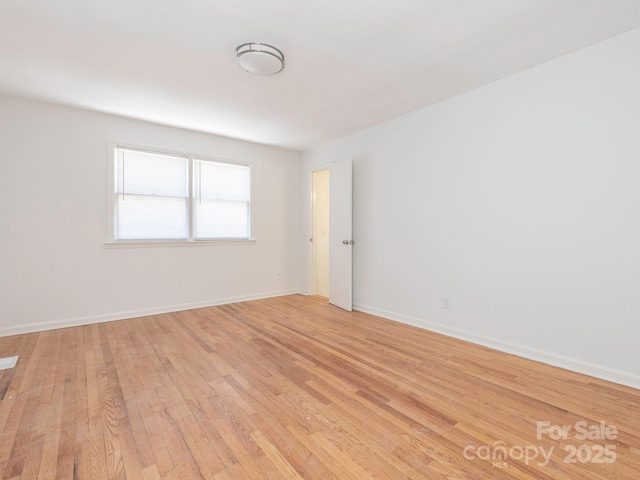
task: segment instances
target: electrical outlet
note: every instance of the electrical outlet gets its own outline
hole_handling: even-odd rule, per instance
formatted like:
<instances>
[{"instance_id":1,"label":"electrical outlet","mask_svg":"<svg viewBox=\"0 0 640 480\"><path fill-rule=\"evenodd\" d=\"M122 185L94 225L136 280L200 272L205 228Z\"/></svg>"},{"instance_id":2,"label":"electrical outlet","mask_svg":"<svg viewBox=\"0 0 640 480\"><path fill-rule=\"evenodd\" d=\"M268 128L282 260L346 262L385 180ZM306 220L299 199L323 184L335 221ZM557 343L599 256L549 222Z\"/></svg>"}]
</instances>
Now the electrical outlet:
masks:
<instances>
[{"instance_id":1,"label":"electrical outlet","mask_svg":"<svg viewBox=\"0 0 640 480\"><path fill-rule=\"evenodd\" d=\"M442 308L445 309L450 309L450 302L448 297L442 297Z\"/></svg>"}]
</instances>

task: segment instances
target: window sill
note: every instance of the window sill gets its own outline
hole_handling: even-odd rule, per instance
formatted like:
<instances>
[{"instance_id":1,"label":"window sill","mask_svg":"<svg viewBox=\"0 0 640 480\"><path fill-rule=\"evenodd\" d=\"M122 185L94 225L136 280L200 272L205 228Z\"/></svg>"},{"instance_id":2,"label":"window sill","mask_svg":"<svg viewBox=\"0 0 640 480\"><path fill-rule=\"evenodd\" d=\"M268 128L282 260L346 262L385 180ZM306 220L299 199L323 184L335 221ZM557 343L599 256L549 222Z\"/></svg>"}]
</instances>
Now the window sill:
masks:
<instances>
[{"instance_id":1,"label":"window sill","mask_svg":"<svg viewBox=\"0 0 640 480\"><path fill-rule=\"evenodd\" d=\"M221 240L199 241L160 241L138 242L134 241L128 242L104 242L104 249L138 248L171 247L195 247L220 246L256 245L256 239L249 239L247 240Z\"/></svg>"}]
</instances>

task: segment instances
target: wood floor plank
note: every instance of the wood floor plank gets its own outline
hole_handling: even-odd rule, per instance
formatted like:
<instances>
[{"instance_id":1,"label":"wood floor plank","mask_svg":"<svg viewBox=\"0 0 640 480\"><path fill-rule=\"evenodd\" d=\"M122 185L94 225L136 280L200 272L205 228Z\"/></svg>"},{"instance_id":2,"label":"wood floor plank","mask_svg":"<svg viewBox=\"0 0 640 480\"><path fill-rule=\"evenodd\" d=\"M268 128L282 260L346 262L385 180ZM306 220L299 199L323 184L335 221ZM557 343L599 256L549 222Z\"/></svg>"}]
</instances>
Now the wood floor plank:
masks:
<instances>
[{"instance_id":1,"label":"wood floor plank","mask_svg":"<svg viewBox=\"0 0 640 480\"><path fill-rule=\"evenodd\" d=\"M640 391L542 364L359 312L345 313L322 298L295 295L5 338L0 338L0 357L20 355L16 368L0 373L0 480L35 479L227 480L476 479L532 479L637 480L640 469ZM604 422L617 428L616 438L576 439L575 428L580 420L592 427ZM536 437L538 421L574 429L568 438ZM526 447L550 451L547 463L523 457ZM616 455L614 462L591 462L604 446ZM566 461L571 448L581 448L580 456Z\"/></svg>"},{"instance_id":2,"label":"wood floor plank","mask_svg":"<svg viewBox=\"0 0 640 480\"><path fill-rule=\"evenodd\" d=\"M279 478L284 478L292 480L301 480L303 479L276 447L271 443L263 433L259 431L256 431L251 433L252 438L256 441L257 444L265 454L266 458L272 463Z\"/></svg>"}]
</instances>

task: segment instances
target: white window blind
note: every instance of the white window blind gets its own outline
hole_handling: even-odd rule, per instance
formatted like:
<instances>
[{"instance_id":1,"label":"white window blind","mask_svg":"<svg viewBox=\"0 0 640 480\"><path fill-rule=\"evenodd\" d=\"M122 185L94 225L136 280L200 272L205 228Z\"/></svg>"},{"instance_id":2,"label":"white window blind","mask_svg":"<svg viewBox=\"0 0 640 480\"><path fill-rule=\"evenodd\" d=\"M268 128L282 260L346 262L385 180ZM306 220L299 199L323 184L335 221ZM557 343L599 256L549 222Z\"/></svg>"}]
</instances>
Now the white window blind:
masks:
<instances>
[{"instance_id":1,"label":"white window blind","mask_svg":"<svg viewBox=\"0 0 640 480\"><path fill-rule=\"evenodd\" d=\"M145 151L126 147L115 147L114 172L113 241L184 241L230 239L250 239L251 179L249 166L194 158L190 156Z\"/></svg>"},{"instance_id":2,"label":"white window blind","mask_svg":"<svg viewBox=\"0 0 640 480\"><path fill-rule=\"evenodd\" d=\"M250 171L248 166L223 163L198 159L194 159L194 235L195 239L240 238L249 238L249 231L250 195L251 191Z\"/></svg>"}]
</instances>

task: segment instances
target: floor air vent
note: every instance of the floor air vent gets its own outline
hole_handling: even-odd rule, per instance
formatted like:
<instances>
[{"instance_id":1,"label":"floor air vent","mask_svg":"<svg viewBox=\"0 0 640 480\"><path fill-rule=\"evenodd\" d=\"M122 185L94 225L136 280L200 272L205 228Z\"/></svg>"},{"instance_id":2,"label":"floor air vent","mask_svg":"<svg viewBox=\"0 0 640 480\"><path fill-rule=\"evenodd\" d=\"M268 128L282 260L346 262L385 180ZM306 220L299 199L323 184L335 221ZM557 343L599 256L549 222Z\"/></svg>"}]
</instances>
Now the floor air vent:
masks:
<instances>
[{"instance_id":1,"label":"floor air vent","mask_svg":"<svg viewBox=\"0 0 640 480\"><path fill-rule=\"evenodd\" d=\"M16 364L18 359L18 356L14 356L12 357L0 358L0 370L9 369L15 367Z\"/></svg>"}]
</instances>

